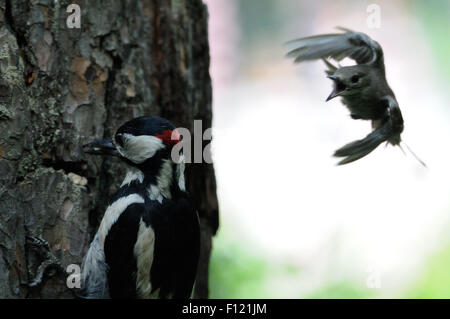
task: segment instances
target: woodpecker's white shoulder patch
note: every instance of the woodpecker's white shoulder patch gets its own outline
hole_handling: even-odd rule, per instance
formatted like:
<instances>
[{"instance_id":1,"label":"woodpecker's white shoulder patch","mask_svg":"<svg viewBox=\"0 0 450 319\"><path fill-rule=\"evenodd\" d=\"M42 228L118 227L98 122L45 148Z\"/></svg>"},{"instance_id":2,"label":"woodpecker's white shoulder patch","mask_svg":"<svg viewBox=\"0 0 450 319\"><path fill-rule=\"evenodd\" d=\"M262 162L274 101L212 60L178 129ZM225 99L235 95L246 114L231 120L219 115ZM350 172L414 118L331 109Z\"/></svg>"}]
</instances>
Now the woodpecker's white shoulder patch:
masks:
<instances>
[{"instance_id":1,"label":"woodpecker's white shoulder patch","mask_svg":"<svg viewBox=\"0 0 450 319\"><path fill-rule=\"evenodd\" d=\"M98 230L98 238L100 246L103 250L104 246L104 242L107 235L110 229L114 224L126 208L132 204L139 203L143 203L145 202L143 197L137 194L132 194L120 198L114 202L107 208Z\"/></svg>"},{"instance_id":2,"label":"woodpecker's white shoulder patch","mask_svg":"<svg viewBox=\"0 0 450 319\"><path fill-rule=\"evenodd\" d=\"M137 236L137 240L134 247L134 255L136 259L137 272L136 273L136 286L137 294L138 298L149 298L156 297L151 294L152 289L152 285L150 279L150 271L152 266L154 255L155 233L151 226L146 226L146 225L141 218Z\"/></svg>"},{"instance_id":3,"label":"woodpecker's white shoulder patch","mask_svg":"<svg viewBox=\"0 0 450 319\"><path fill-rule=\"evenodd\" d=\"M156 178L157 185L151 184L148 189L150 200L156 200L161 203L164 198L170 199L171 197L170 186L171 188L173 174L172 161L168 159L164 159L161 165L161 168Z\"/></svg>"},{"instance_id":4,"label":"woodpecker's white shoulder patch","mask_svg":"<svg viewBox=\"0 0 450 319\"><path fill-rule=\"evenodd\" d=\"M97 233L82 263L81 282L81 287L86 298L109 298L109 293L107 277L108 266L105 261L105 257L104 252L99 242L98 235Z\"/></svg>"},{"instance_id":5,"label":"woodpecker's white shoulder patch","mask_svg":"<svg viewBox=\"0 0 450 319\"><path fill-rule=\"evenodd\" d=\"M156 200L160 203L162 203L163 197L159 189L156 185L153 184L152 183L148 189L149 198L152 200Z\"/></svg>"},{"instance_id":6,"label":"woodpecker's white shoulder patch","mask_svg":"<svg viewBox=\"0 0 450 319\"><path fill-rule=\"evenodd\" d=\"M144 175L143 172L137 169L133 168L128 171L127 174L120 187L122 187L126 185L128 185L132 182L137 180L140 183L142 183L144 179Z\"/></svg>"},{"instance_id":7,"label":"woodpecker's white shoulder patch","mask_svg":"<svg viewBox=\"0 0 450 319\"><path fill-rule=\"evenodd\" d=\"M137 164L141 163L154 156L157 151L165 147L164 143L160 138L153 136L147 135L143 135L135 136L131 134L125 133L123 134L124 142L123 147L116 145L117 149L121 155L133 162Z\"/></svg>"},{"instance_id":8,"label":"woodpecker's white shoulder patch","mask_svg":"<svg viewBox=\"0 0 450 319\"><path fill-rule=\"evenodd\" d=\"M172 161L168 159L164 159L162 163L161 168L158 175L157 176L156 181L157 179L157 185L160 190L162 195L166 198L171 198L170 188L172 183L173 174Z\"/></svg>"}]
</instances>

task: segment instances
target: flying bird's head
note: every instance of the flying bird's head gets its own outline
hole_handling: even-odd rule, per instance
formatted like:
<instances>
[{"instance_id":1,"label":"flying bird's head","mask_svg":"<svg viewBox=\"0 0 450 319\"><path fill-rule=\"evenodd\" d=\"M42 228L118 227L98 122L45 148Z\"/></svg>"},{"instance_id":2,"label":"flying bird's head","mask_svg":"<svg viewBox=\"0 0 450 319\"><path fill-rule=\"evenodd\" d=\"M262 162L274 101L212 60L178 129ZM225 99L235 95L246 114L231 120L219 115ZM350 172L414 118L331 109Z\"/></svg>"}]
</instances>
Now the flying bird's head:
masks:
<instances>
[{"instance_id":1,"label":"flying bird's head","mask_svg":"<svg viewBox=\"0 0 450 319\"><path fill-rule=\"evenodd\" d=\"M369 87L371 82L370 77L370 73L367 69L360 65L355 66L341 67L335 71L333 75L327 77L334 81L334 86L333 90L326 100L327 101L337 96L346 96L363 93L364 89Z\"/></svg>"},{"instance_id":2,"label":"flying bird's head","mask_svg":"<svg viewBox=\"0 0 450 319\"><path fill-rule=\"evenodd\" d=\"M126 162L137 167L148 164L151 159L158 158L170 158L171 151L172 147L180 141L180 136L173 125L166 119L156 116L143 116L131 120L122 125L116 132L113 137L94 141L84 146L86 153L101 155L112 155L117 156Z\"/></svg>"}]
</instances>

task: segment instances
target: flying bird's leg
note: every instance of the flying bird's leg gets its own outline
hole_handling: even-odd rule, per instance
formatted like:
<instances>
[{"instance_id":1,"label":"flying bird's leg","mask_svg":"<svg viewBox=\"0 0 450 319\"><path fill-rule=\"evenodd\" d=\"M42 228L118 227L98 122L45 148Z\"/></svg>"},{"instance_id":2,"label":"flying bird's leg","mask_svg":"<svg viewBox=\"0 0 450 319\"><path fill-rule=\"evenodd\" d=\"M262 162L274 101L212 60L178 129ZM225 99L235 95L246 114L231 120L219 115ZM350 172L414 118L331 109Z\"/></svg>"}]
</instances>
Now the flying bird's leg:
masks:
<instances>
[{"instance_id":1,"label":"flying bird's leg","mask_svg":"<svg viewBox=\"0 0 450 319\"><path fill-rule=\"evenodd\" d=\"M36 287L42 284L43 278L47 270L49 270L47 273L51 276L55 274L55 270L64 272L64 269L61 264L58 258L52 252L48 243L45 239L37 237L30 236L26 236L29 245L38 253L39 257L43 260L37 269L35 274L33 275L30 268L28 269L28 273L30 280L28 286L31 287Z\"/></svg>"},{"instance_id":2,"label":"flying bird's leg","mask_svg":"<svg viewBox=\"0 0 450 319\"><path fill-rule=\"evenodd\" d=\"M420 164L424 166L426 169L427 167L426 163L419 158L406 143L406 142L403 141L403 142L409 151L416 159L417 160L418 160ZM399 143L399 145L400 147L404 153L403 149Z\"/></svg>"},{"instance_id":3,"label":"flying bird's leg","mask_svg":"<svg viewBox=\"0 0 450 319\"><path fill-rule=\"evenodd\" d=\"M408 155L406 153L400 143L399 145L398 145L405 157L406 156Z\"/></svg>"}]
</instances>

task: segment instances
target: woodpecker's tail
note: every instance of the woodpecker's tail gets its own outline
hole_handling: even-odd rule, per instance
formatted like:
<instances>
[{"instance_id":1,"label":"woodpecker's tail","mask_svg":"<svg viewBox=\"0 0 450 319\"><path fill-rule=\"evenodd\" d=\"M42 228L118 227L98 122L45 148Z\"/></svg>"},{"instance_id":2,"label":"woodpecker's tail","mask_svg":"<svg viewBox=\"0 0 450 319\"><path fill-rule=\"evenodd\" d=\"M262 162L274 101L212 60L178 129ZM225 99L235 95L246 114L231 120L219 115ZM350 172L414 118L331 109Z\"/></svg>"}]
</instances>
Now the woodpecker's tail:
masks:
<instances>
[{"instance_id":1,"label":"woodpecker's tail","mask_svg":"<svg viewBox=\"0 0 450 319\"><path fill-rule=\"evenodd\" d=\"M108 266L105 261L104 251L100 246L97 233L90 246L88 252L83 260L81 278L81 290L80 297L98 299L109 298L109 293L107 277Z\"/></svg>"},{"instance_id":2,"label":"woodpecker's tail","mask_svg":"<svg viewBox=\"0 0 450 319\"><path fill-rule=\"evenodd\" d=\"M334 156L339 157L346 157L337 164L339 165L346 164L357 160L365 156L371 152L383 142L390 139L389 129L389 125L390 124L386 123L365 137L364 139L355 141L348 144L335 151Z\"/></svg>"}]
</instances>

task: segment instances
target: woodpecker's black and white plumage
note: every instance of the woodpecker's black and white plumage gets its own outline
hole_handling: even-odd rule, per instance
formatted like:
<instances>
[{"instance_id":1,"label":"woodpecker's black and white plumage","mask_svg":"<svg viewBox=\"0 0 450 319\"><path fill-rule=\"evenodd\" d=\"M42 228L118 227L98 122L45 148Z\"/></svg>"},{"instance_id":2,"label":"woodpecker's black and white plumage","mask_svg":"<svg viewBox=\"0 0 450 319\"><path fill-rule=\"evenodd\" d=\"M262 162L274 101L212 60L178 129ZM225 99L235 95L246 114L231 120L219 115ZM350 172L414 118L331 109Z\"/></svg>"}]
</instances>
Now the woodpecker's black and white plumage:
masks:
<instances>
[{"instance_id":1,"label":"woodpecker's black and white plumage","mask_svg":"<svg viewBox=\"0 0 450 319\"><path fill-rule=\"evenodd\" d=\"M171 149L179 140L175 127L167 120L156 116L134 118L119 128L112 139L98 140L84 146L87 153L116 155L130 166L129 170L119 189L110 202L93 241L83 262L81 278L82 286L82 295L88 298L189 298L193 288L199 256L200 236L198 214L191 204L185 189L184 176L184 162L175 163L171 157Z\"/></svg>"}]
</instances>

